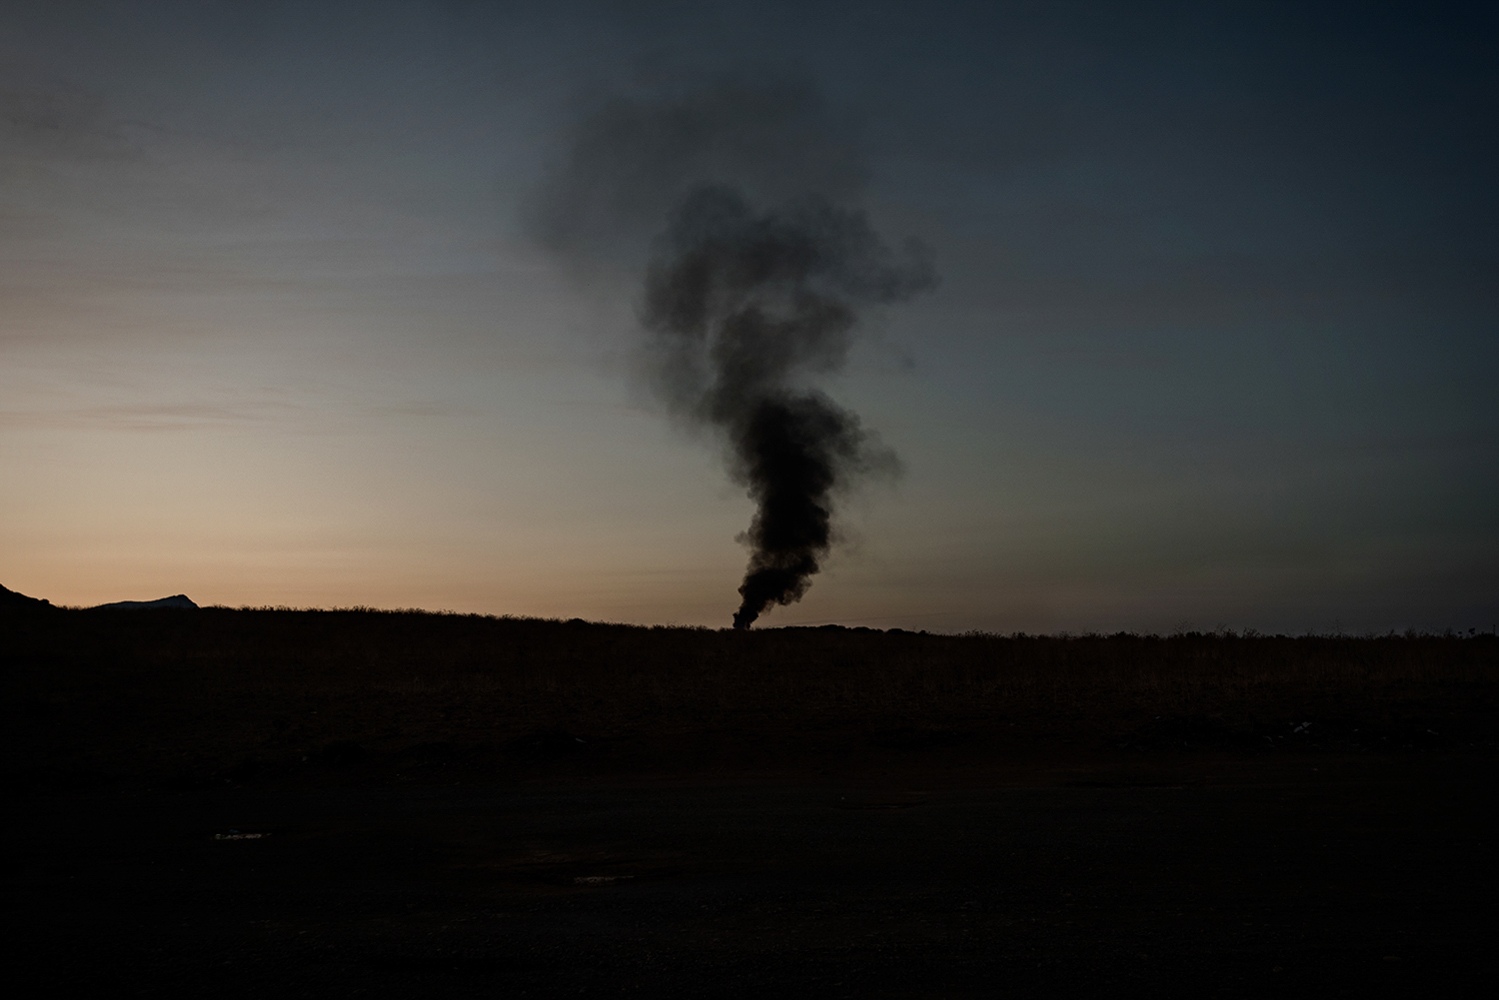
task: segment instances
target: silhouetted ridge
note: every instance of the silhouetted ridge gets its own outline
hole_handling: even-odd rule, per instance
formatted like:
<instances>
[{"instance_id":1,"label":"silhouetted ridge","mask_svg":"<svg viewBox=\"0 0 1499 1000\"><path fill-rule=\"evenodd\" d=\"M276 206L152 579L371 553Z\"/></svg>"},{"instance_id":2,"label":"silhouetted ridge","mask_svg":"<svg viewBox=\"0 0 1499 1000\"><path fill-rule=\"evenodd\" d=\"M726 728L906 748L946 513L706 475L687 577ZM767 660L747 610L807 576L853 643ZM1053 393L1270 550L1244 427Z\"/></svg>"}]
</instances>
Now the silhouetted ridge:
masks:
<instances>
[{"instance_id":1,"label":"silhouetted ridge","mask_svg":"<svg viewBox=\"0 0 1499 1000\"><path fill-rule=\"evenodd\" d=\"M55 610L54 606L47 600L33 598L0 586L0 612L11 611Z\"/></svg>"},{"instance_id":2,"label":"silhouetted ridge","mask_svg":"<svg viewBox=\"0 0 1499 1000\"><path fill-rule=\"evenodd\" d=\"M96 606L88 610L196 610L198 606L186 596L181 594L149 601L123 601Z\"/></svg>"}]
</instances>

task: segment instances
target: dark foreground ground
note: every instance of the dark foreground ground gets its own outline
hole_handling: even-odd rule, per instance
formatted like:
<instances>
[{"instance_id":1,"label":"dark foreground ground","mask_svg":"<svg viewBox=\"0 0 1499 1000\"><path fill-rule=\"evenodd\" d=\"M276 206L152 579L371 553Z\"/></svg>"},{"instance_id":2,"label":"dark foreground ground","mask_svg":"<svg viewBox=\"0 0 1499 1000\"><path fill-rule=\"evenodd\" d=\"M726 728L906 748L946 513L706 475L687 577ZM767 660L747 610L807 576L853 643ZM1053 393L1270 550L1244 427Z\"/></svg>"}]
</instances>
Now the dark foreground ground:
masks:
<instances>
[{"instance_id":1,"label":"dark foreground ground","mask_svg":"<svg viewBox=\"0 0 1499 1000\"><path fill-rule=\"evenodd\" d=\"M1324 647L1298 659L1273 641L1249 655L1291 664L1256 695L1137 666L1136 699L1116 676L1106 711L1078 673L1061 688L997 687L982 670L961 689L838 711L809 688L777 713L772 677L736 711L703 682L693 712L652 698L619 707L660 665L638 668L631 683L525 687L474 680L515 669L490 647L466 653L470 683L434 681L429 639L383 644L392 662L424 658L426 682L380 687L375 669L350 674L311 653L291 666L253 647L243 669L199 631L214 619L85 619L61 612L7 633L11 877L4 917L12 995L189 996L1116 996L1492 996L1495 977L1496 806L1492 646ZM813 676L844 669L880 637L783 636ZM531 635L529 656L567 664L577 627ZM210 648L225 674L206 688L183 683L178 669L201 668ZM1341 702L1322 681L1345 683L1359 655L1375 666ZM1316 707L1299 720L1276 707L1290 696ZM923 669L961 656L933 645ZM988 647L1012 678L1028 668Z\"/></svg>"},{"instance_id":2,"label":"dark foreground ground","mask_svg":"<svg viewBox=\"0 0 1499 1000\"><path fill-rule=\"evenodd\" d=\"M1086 759L915 765L893 772L832 768L823 774L594 780L566 772L501 783L401 786L381 783L186 792L63 794L19 809L14 882L5 930L21 995L363 996L776 995L929 997L1153 994L1177 996L1490 996L1494 985L1494 769L1490 763L1442 757L1397 761L1323 758L1256 763L1211 759L1119 763ZM255 840L215 840L233 830L267 835Z\"/></svg>"}]
</instances>

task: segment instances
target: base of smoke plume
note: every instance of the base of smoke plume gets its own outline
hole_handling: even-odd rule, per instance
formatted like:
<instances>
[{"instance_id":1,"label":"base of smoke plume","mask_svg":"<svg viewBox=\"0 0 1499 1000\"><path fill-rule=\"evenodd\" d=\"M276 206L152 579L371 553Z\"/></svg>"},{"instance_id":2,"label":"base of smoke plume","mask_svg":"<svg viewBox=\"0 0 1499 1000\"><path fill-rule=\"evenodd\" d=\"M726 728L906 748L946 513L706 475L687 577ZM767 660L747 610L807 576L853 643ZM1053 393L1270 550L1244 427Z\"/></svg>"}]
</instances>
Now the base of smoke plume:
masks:
<instances>
[{"instance_id":1,"label":"base of smoke plume","mask_svg":"<svg viewBox=\"0 0 1499 1000\"><path fill-rule=\"evenodd\" d=\"M747 483L758 507L749 530L740 537L753 553L740 592L742 603L732 622L735 628L747 628L773 605L792 605L805 595L833 543L834 494L861 474L895 462L861 426L858 418L819 393L775 393L742 408L748 416L731 430L736 460L735 474Z\"/></svg>"},{"instance_id":2,"label":"base of smoke plume","mask_svg":"<svg viewBox=\"0 0 1499 1000\"><path fill-rule=\"evenodd\" d=\"M818 572L818 560L811 553L797 553L789 565L765 566L763 556L757 555L744 582L739 589L743 604L733 618L733 629L747 629L773 604L788 605L800 600L811 586L811 577Z\"/></svg>"}]
</instances>

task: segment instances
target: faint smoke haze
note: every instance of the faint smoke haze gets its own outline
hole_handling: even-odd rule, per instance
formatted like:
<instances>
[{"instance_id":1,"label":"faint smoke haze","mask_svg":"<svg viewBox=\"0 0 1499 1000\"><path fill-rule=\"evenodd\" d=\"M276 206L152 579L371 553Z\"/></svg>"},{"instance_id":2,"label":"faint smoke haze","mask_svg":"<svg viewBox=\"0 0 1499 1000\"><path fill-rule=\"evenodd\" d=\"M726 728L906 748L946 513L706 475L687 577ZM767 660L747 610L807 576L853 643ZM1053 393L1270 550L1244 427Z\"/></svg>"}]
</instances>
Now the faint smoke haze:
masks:
<instances>
[{"instance_id":1,"label":"faint smoke haze","mask_svg":"<svg viewBox=\"0 0 1499 1000\"><path fill-rule=\"evenodd\" d=\"M562 155L547 176L529 215L532 235L575 267L614 263L638 265L652 237L660 233L667 218L692 189L710 183L732 187L757 204L777 204L814 195L839 203L857 203L868 177L852 121L831 112L811 83L796 80L770 82L721 79L678 90L604 100L580 114L562 140Z\"/></svg>"},{"instance_id":2,"label":"faint smoke haze","mask_svg":"<svg viewBox=\"0 0 1499 1000\"><path fill-rule=\"evenodd\" d=\"M746 628L771 606L801 599L832 544L836 495L867 472L899 468L895 454L817 387L816 381L843 368L858 327L859 309L897 302L936 285L926 249L913 240L894 250L878 236L857 204L865 173L848 125L834 119L809 85L721 82L684 94L612 100L584 119L571 137L568 158L546 183L534 221L541 242L586 272L649 250L639 314L645 337L640 353L650 384L674 416L717 431L727 447L729 473L758 504L752 525L740 538L752 551L733 625Z\"/></svg>"}]
</instances>

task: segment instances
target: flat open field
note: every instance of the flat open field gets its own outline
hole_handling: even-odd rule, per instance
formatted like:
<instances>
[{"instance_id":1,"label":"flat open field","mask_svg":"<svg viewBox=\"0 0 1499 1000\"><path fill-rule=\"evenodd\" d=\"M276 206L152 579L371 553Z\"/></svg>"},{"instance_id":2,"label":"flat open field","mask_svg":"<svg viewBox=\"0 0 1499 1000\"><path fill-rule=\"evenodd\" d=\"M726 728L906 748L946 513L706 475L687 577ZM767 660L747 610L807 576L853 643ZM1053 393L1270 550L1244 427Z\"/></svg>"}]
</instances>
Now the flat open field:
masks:
<instances>
[{"instance_id":1,"label":"flat open field","mask_svg":"<svg viewBox=\"0 0 1499 1000\"><path fill-rule=\"evenodd\" d=\"M15 813L6 925L22 994L380 996L764 995L792 990L831 996L1167 995L1478 996L1492 987L1499 720L1499 643L1480 637L1297 638L1232 636L1009 638L810 628L741 633L396 613L201 610L197 612L20 612L0 618L6 709L3 772Z\"/></svg>"}]
</instances>

